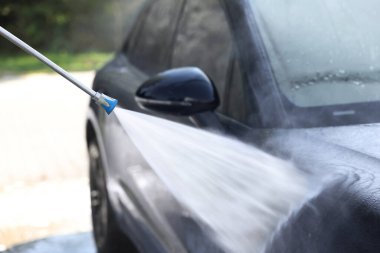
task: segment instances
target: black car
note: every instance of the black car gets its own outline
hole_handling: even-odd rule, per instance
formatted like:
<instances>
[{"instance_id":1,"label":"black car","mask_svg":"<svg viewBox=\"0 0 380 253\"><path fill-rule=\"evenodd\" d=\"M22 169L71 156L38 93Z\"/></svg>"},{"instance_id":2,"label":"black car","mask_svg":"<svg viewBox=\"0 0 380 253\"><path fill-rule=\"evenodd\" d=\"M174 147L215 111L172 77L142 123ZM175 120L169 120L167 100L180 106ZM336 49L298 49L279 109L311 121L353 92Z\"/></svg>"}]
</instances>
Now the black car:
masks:
<instances>
[{"instance_id":1,"label":"black car","mask_svg":"<svg viewBox=\"0 0 380 253\"><path fill-rule=\"evenodd\" d=\"M251 144L282 159L290 160L301 170L310 176L310 183L319 182L321 176L335 175L288 217L265 244L264 252L380 252L380 185L378 173L380 166L380 114L380 31L376 26L380 11L380 2L371 0L357 1L321 0L311 1L246 0L152 0L144 2L135 9L139 14L122 48L111 61L98 72L94 81L94 89L119 99L120 108L149 114L187 125L220 132ZM87 139L90 157L90 177L94 235L100 253L142 252L230 252L215 241L197 220L183 214L184 208L158 178L135 146L115 115L108 116L91 102L87 124ZM129 173L137 164L150 181L150 187L140 188ZM262 249L245 249L244 252L257 252ZM159 192L163 195L158 202L157 197L153 192ZM153 210L147 203L156 203Z\"/></svg>"}]
</instances>

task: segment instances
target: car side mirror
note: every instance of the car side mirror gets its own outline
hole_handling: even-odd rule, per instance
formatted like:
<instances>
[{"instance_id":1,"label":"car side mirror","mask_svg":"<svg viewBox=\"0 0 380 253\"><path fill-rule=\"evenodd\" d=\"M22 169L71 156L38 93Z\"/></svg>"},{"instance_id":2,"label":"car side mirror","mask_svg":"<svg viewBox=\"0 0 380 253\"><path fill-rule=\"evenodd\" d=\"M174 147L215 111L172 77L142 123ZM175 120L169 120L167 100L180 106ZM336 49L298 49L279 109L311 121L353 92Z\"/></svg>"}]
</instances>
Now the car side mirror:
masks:
<instances>
[{"instance_id":1,"label":"car side mirror","mask_svg":"<svg viewBox=\"0 0 380 253\"><path fill-rule=\"evenodd\" d=\"M138 104L143 108L157 112L175 115L188 116L198 113L215 110L219 104L219 98L217 92L213 83L207 75L203 71L198 68L192 67L185 67L169 70L161 73L143 83L137 91L135 97Z\"/></svg>"}]
</instances>

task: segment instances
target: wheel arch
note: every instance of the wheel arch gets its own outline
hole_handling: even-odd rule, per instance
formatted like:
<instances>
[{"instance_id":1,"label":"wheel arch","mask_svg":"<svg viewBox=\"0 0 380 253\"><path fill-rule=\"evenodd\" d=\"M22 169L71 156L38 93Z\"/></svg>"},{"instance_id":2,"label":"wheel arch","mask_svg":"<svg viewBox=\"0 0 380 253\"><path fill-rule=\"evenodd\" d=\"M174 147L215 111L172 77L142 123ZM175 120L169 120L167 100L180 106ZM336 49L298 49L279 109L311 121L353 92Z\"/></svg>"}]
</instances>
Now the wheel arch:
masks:
<instances>
[{"instance_id":1,"label":"wheel arch","mask_svg":"<svg viewBox=\"0 0 380 253\"><path fill-rule=\"evenodd\" d=\"M95 141L98 146L103 165L104 168L106 173L109 171L108 168L108 164L107 157L100 127L98 119L93 109L92 110L91 106L87 114L86 127L86 139L87 147L88 147L91 141Z\"/></svg>"}]
</instances>

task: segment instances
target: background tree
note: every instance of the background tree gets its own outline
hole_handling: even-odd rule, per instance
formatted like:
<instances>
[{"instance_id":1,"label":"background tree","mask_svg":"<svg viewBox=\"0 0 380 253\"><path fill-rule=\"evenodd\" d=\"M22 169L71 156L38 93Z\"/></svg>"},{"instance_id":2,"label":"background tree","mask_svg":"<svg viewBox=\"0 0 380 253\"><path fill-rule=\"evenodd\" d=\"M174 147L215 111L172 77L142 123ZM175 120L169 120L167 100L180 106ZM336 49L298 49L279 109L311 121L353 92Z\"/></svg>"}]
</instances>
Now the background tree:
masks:
<instances>
[{"instance_id":1,"label":"background tree","mask_svg":"<svg viewBox=\"0 0 380 253\"><path fill-rule=\"evenodd\" d=\"M144 0L40 0L36 1L24 0L1 0L0 9L0 24L30 44L37 49L45 51L65 51L69 52L88 51L113 51L119 48L126 35L135 14L130 12L131 6L142 4ZM0 39L0 53L9 53L20 52L15 47L11 45L6 40Z\"/></svg>"}]
</instances>

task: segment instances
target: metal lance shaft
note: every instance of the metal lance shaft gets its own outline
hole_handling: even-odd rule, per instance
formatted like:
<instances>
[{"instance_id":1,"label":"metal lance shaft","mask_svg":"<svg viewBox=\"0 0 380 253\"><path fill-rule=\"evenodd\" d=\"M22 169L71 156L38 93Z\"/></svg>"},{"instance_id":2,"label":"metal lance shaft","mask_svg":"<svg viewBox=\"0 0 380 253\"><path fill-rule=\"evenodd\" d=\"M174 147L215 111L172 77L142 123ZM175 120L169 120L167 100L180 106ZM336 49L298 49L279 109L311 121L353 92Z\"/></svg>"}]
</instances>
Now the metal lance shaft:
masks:
<instances>
[{"instance_id":1,"label":"metal lance shaft","mask_svg":"<svg viewBox=\"0 0 380 253\"><path fill-rule=\"evenodd\" d=\"M30 54L48 66L56 72L86 93L99 105L109 114L111 113L116 106L118 102L118 100L107 96L101 93L97 92L86 86L76 79L70 74L62 68L40 53L8 31L0 26L0 35L7 39L14 44L26 52Z\"/></svg>"}]
</instances>

